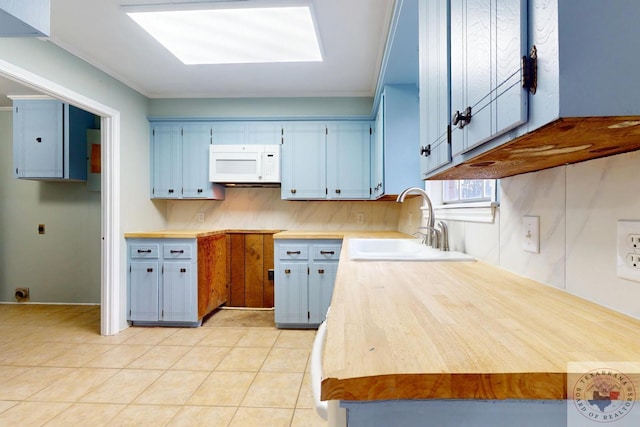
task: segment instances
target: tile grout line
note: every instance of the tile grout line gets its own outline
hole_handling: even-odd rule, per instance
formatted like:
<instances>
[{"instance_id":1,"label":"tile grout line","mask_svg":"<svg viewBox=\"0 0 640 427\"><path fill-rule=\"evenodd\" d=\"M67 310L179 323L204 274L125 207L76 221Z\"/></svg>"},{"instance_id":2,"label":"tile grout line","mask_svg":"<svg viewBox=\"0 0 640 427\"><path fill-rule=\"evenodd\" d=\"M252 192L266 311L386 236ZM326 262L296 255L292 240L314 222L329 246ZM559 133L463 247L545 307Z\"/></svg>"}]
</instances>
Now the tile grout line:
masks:
<instances>
[{"instance_id":1,"label":"tile grout line","mask_svg":"<svg viewBox=\"0 0 640 427\"><path fill-rule=\"evenodd\" d=\"M305 375L307 375L310 352L306 342L306 338L289 337L278 346L279 339L283 338L283 331L275 328L276 333L268 346L259 346L266 343L259 332L254 338L258 341L246 340L243 345L239 345L244 337L252 331L274 331L273 327L261 328L246 326L237 328L243 331L242 336L236 340L233 346L223 346L212 340L214 345L199 346L201 342L205 340L209 334L205 334L199 339L193 336L184 336L190 344L182 344L179 335L181 329L177 328L168 335L163 337L158 341L157 337L162 333L153 333L148 337L142 336L145 328L137 333L133 333L121 341L117 340L94 340L87 332L90 328L79 328L77 336L72 330L68 334L63 331L69 321L68 317L73 313L69 310L61 310L65 313L57 314L65 319L57 323L55 316L48 318L46 322L54 322L56 325L47 325L51 332L52 343L69 345L70 348L49 357L42 365L18 367L26 372L38 367L61 369L69 369L69 371L52 383L40 388L25 399L17 400L10 406L0 411L0 416L23 402L66 403L65 409L49 418L46 423L59 417L63 419L65 413L77 405L112 405L118 407L113 409L113 414L100 420L108 424L112 422L122 415L124 411L137 405L160 408L171 407L175 412L166 412L166 425L176 421L186 407L195 407L210 408L219 406L233 409L226 412L225 417L230 416L228 424L232 424L240 412L240 408L271 409L290 411L288 415L289 426L295 422L297 409L305 409L305 417L307 408L298 408L302 397L305 381ZM189 401L203 384L216 372L230 372L228 371L217 371L225 357L234 349L246 348L250 349L260 347L268 349L268 350L255 371L246 371L252 374L251 380L239 399L239 403L233 406L206 404L198 404L188 405ZM291 391L297 390L297 394L291 405L286 407L276 406L242 406L243 402L247 397L252 386L256 385L256 381L261 373L286 374L295 374L300 377L300 384ZM120 372L124 372L128 370L151 370L159 372L158 376L130 399L128 403L100 402L81 402L83 398L95 391ZM180 403L134 403L138 399L158 383L163 376L179 370L207 373L192 389L184 399L180 399ZM103 370L112 372L107 378L87 388L81 396L64 402L50 401L40 399L31 401L29 399L57 382L62 380L75 373L90 369ZM197 348L204 349L208 347L226 348L226 350L210 368L208 364L198 365L208 367L204 369L188 369L189 364L185 362L186 369L174 369L192 351ZM149 348L137 355L122 366L86 366L95 362L109 352L118 349L126 354L127 347L145 346ZM182 347L184 352L173 361L172 356L165 358L154 359L162 368L144 366L141 360L153 349L158 348L159 356L163 346ZM70 358L73 362L65 362L64 355L83 343L109 345L110 348L95 355L88 351L91 357L85 359L81 356L74 359L72 353ZM49 331L30 329L31 334L36 338L36 344L42 344L43 338L37 338L36 333L45 337ZM294 351L296 362L294 370L288 370L291 365L286 365L286 360L293 360L286 351ZM302 355L295 352L300 349L306 350L306 356L300 372L296 371L297 367ZM31 318L33 312L26 312L30 317L29 326L37 327L38 323L35 315ZM9 324L0 321L0 327L15 328L17 324L24 326L25 322ZM52 362L58 364L70 363L68 366L49 366L47 362L60 359ZM272 367L273 371L264 371L267 363L273 363ZM85 318L91 317L86 309L81 315ZM197 356L207 355L207 350L202 350ZM136 361L140 361L138 367L131 367ZM179 344L171 344L171 338ZM14 317L16 322L20 321L19 317ZM176 350L172 355L182 353ZM1 349L6 343L0 343ZM264 335L270 337L271 332ZM10 417L17 416L13 412ZM60 330L60 335L54 335ZM269 356L274 356L269 362ZM283 361L279 356L285 356ZM152 340L154 344L147 344ZM4 364L0 362L0 369ZM89 321L82 323L88 325ZM105 361L109 364L108 357ZM287 402L290 394L287 394ZM259 399L254 403L260 403ZM206 358L202 360L206 363ZM38 363L35 359L33 363ZM198 375L193 376L197 379ZM194 343L190 338L194 339Z\"/></svg>"}]
</instances>

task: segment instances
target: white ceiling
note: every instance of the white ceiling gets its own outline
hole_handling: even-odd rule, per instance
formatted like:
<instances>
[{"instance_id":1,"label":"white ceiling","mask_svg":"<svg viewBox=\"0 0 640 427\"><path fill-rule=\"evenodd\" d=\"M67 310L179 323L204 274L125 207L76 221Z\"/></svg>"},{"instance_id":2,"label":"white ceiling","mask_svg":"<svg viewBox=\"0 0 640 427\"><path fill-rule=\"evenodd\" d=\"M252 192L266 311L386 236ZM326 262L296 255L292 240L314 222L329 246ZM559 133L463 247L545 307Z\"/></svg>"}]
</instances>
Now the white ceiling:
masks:
<instances>
[{"instance_id":1,"label":"white ceiling","mask_svg":"<svg viewBox=\"0 0 640 427\"><path fill-rule=\"evenodd\" d=\"M185 0L51 0L51 30L50 41L92 64L146 96L152 98L190 98L227 97L374 96L375 89L395 0L313 0L324 58L322 63L245 64L235 65L184 65L143 30L121 10L121 5L189 2ZM0 82L0 92L5 94L17 88L6 82Z\"/></svg>"}]
</instances>

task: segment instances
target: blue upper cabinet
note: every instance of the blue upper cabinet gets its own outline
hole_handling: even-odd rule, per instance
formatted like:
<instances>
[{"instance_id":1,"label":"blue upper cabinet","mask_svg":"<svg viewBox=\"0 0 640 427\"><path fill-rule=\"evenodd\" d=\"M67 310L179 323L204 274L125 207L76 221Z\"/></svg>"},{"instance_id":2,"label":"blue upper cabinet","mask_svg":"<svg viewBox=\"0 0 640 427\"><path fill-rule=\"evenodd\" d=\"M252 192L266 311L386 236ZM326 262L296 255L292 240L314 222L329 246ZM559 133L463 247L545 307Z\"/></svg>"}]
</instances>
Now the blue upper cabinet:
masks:
<instances>
[{"instance_id":1,"label":"blue upper cabinet","mask_svg":"<svg viewBox=\"0 0 640 427\"><path fill-rule=\"evenodd\" d=\"M378 199L384 196L395 196L406 188L421 185L419 154L419 109L418 88L413 84L385 86L378 109L372 137L373 141L373 150L371 155L372 173L371 177L372 188L371 199Z\"/></svg>"},{"instance_id":2,"label":"blue upper cabinet","mask_svg":"<svg viewBox=\"0 0 640 427\"><path fill-rule=\"evenodd\" d=\"M449 40L449 0L435 0L419 3L419 14L420 18L419 29L419 51L420 59L419 63L420 117L420 139L421 143L420 152L420 163L423 176L427 176L429 172L451 162L450 119L450 106L449 85L450 81Z\"/></svg>"},{"instance_id":3,"label":"blue upper cabinet","mask_svg":"<svg viewBox=\"0 0 640 427\"><path fill-rule=\"evenodd\" d=\"M213 194L214 184L209 181L209 147L211 144L211 138L212 128L210 124L194 122L192 123L184 123L182 126L182 198L212 198Z\"/></svg>"},{"instance_id":4,"label":"blue upper cabinet","mask_svg":"<svg viewBox=\"0 0 640 427\"><path fill-rule=\"evenodd\" d=\"M50 0L26 1L12 1L4 0L0 2L0 37L49 37L50 33L50 17L51 11Z\"/></svg>"},{"instance_id":5,"label":"blue upper cabinet","mask_svg":"<svg viewBox=\"0 0 640 427\"><path fill-rule=\"evenodd\" d=\"M195 198L210 199L224 199L224 187L209 182L209 148L212 138L212 127L210 123L192 122L159 122L151 124L151 198L168 199L191 199Z\"/></svg>"},{"instance_id":6,"label":"blue upper cabinet","mask_svg":"<svg viewBox=\"0 0 640 427\"><path fill-rule=\"evenodd\" d=\"M222 144L231 145L246 145L250 144L269 145L276 145L282 143L283 133L283 128L282 123L275 121L221 121L212 123L212 143L218 145Z\"/></svg>"},{"instance_id":7,"label":"blue upper cabinet","mask_svg":"<svg viewBox=\"0 0 640 427\"><path fill-rule=\"evenodd\" d=\"M87 181L87 130L98 126L96 117L92 114L60 101L49 99L32 99L28 100L14 99L13 108L14 174L16 178L43 180L70 181Z\"/></svg>"},{"instance_id":8,"label":"blue upper cabinet","mask_svg":"<svg viewBox=\"0 0 640 427\"><path fill-rule=\"evenodd\" d=\"M418 6L423 3L431 3L417 0L403 0L395 2L391 24L379 75L373 111L375 119L373 127L371 149L371 199L376 200L393 198L407 187L422 186L419 147L426 144L420 139L419 88L419 48L418 31L419 27Z\"/></svg>"},{"instance_id":9,"label":"blue upper cabinet","mask_svg":"<svg viewBox=\"0 0 640 427\"><path fill-rule=\"evenodd\" d=\"M640 15L640 2L629 0L606 2L595 0L581 1L579 9L568 2L537 0L450 0L450 110L452 153L451 163L433 159L428 167L423 167L424 179L452 179L501 178L640 149L640 86L633 70L640 68L640 57L634 54L640 33L636 18ZM421 69L430 74L427 50L434 40L428 35L421 42ZM427 134L438 132L431 122L431 107L423 107L421 113ZM443 21L436 14L419 13L427 29Z\"/></svg>"},{"instance_id":10,"label":"blue upper cabinet","mask_svg":"<svg viewBox=\"0 0 640 427\"><path fill-rule=\"evenodd\" d=\"M152 198L179 198L182 191L182 129L179 123L160 123L152 125L152 187L151 192Z\"/></svg>"},{"instance_id":11,"label":"blue upper cabinet","mask_svg":"<svg viewBox=\"0 0 640 427\"><path fill-rule=\"evenodd\" d=\"M336 199L353 200L370 199L370 138L371 129L369 121L325 122L289 122L284 125L282 151L281 155L282 169L281 198L293 200L313 200Z\"/></svg>"},{"instance_id":12,"label":"blue upper cabinet","mask_svg":"<svg viewBox=\"0 0 640 427\"><path fill-rule=\"evenodd\" d=\"M221 144L242 145L246 144L247 134L247 127L245 123L241 122L216 122L212 124L212 144Z\"/></svg>"},{"instance_id":13,"label":"blue upper cabinet","mask_svg":"<svg viewBox=\"0 0 640 427\"><path fill-rule=\"evenodd\" d=\"M370 181L372 190L371 193L371 199L375 200L381 197L384 193L384 131L383 127L384 123L384 94L382 94L372 130L371 141L371 159L370 163L371 175Z\"/></svg>"},{"instance_id":14,"label":"blue upper cabinet","mask_svg":"<svg viewBox=\"0 0 640 427\"><path fill-rule=\"evenodd\" d=\"M467 151L527 121L527 91L521 86L521 59L526 53L526 0L450 0L451 79L452 149L454 155Z\"/></svg>"},{"instance_id":15,"label":"blue upper cabinet","mask_svg":"<svg viewBox=\"0 0 640 427\"><path fill-rule=\"evenodd\" d=\"M293 122L286 125L284 131L284 141L281 154L282 181L281 188L281 199L325 199L327 194L326 179L326 124L319 122Z\"/></svg>"},{"instance_id":16,"label":"blue upper cabinet","mask_svg":"<svg viewBox=\"0 0 640 427\"><path fill-rule=\"evenodd\" d=\"M274 145L282 144L283 139L283 134L284 132L282 123L278 122L264 122L259 121L255 122L249 122L247 125L247 144Z\"/></svg>"},{"instance_id":17,"label":"blue upper cabinet","mask_svg":"<svg viewBox=\"0 0 640 427\"><path fill-rule=\"evenodd\" d=\"M334 199L368 199L370 195L370 144L371 126L369 122L335 122L327 125L327 198Z\"/></svg>"}]
</instances>

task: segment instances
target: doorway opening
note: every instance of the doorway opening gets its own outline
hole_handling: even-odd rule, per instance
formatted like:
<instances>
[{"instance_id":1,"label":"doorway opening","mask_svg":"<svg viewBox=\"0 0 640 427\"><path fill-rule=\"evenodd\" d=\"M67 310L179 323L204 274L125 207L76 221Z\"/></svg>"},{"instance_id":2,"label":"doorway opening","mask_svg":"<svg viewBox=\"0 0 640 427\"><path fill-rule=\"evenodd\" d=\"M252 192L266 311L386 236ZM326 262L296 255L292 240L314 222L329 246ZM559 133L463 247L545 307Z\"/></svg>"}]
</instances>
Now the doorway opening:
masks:
<instances>
[{"instance_id":1,"label":"doorway opening","mask_svg":"<svg viewBox=\"0 0 640 427\"><path fill-rule=\"evenodd\" d=\"M101 117L101 161L102 165L101 206L101 294L100 302L101 312L101 335L113 335L119 333L121 304L120 298L121 252L122 242L120 229L120 112L112 108L15 65L0 59L0 75L60 100L76 106Z\"/></svg>"}]
</instances>

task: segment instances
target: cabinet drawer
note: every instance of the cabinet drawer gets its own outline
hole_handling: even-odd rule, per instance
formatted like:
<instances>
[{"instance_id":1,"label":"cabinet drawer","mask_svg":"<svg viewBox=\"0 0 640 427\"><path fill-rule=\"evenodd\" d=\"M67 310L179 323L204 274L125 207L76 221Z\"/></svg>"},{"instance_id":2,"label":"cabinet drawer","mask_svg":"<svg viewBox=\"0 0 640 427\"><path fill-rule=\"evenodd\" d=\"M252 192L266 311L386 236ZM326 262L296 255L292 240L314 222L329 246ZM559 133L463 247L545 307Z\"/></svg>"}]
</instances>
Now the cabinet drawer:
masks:
<instances>
[{"instance_id":1,"label":"cabinet drawer","mask_svg":"<svg viewBox=\"0 0 640 427\"><path fill-rule=\"evenodd\" d=\"M130 256L132 259L134 258L157 259L159 256L159 245L155 244L130 244Z\"/></svg>"},{"instance_id":2,"label":"cabinet drawer","mask_svg":"<svg viewBox=\"0 0 640 427\"><path fill-rule=\"evenodd\" d=\"M308 259L308 246L303 244L287 244L279 246L278 259L289 260L295 259L304 260Z\"/></svg>"},{"instance_id":3,"label":"cabinet drawer","mask_svg":"<svg viewBox=\"0 0 640 427\"><path fill-rule=\"evenodd\" d=\"M163 258L168 259L188 259L192 258L192 245L186 244L164 244L163 247Z\"/></svg>"},{"instance_id":4,"label":"cabinet drawer","mask_svg":"<svg viewBox=\"0 0 640 427\"><path fill-rule=\"evenodd\" d=\"M338 260L340 255L341 245L312 245L310 251L311 249L311 255L313 260Z\"/></svg>"}]
</instances>

